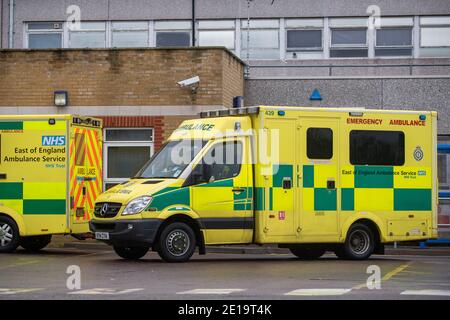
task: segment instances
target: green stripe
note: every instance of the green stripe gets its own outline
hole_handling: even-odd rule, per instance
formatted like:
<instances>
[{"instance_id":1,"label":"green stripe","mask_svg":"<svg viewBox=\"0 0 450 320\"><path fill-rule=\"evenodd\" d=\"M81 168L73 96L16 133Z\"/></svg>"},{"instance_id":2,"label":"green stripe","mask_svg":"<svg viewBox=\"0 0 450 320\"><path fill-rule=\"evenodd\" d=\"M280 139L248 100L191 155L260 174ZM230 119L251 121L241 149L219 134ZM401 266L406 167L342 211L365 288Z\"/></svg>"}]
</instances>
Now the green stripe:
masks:
<instances>
[{"instance_id":1,"label":"green stripe","mask_svg":"<svg viewBox=\"0 0 450 320\"><path fill-rule=\"evenodd\" d=\"M189 186L184 188L178 188L174 190L161 194L155 195L149 207L155 208L160 211L169 206L174 205L185 205L190 206L190 195Z\"/></svg>"},{"instance_id":2,"label":"green stripe","mask_svg":"<svg viewBox=\"0 0 450 320\"><path fill-rule=\"evenodd\" d=\"M341 202L342 210L347 211L353 211L354 209L354 189L352 188L342 188L341 191Z\"/></svg>"},{"instance_id":3,"label":"green stripe","mask_svg":"<svg viewBox=\"0 0 450 320\"><path fill-rule=\"evenodd\" d=\"M23 130L23 122L0 122L0 130Z\"/></svg>"},{"instance_id":4,"label":"green stripe","mask_svg":"<svg viewBox=\"0 0 450 320\"><path fill-rule=\"evenodd\" d=\"M394 189L394 210L401 211L405 210L418 211L430 211L432 207L432 189Z\"/></svg>"},{"instance_id":5,"label":"green stripe","mask_svg":"<svg viewBox=\"0 0 450 320\"><path fill-rule=\"evenodd\" d=\"M283 185L283 178L287 177L291 178L291 182L292 181L293 171L293 166L288 164L279 164L273 166L273 172L275 173L273 176L273 187L282 187Z\"/></svg>"},{"instance_id":6,"label":"green stripe","mask_svg":"<svg viewBox=\"0 0 450 320\"><path fill-rule=\"evenodd\" d=\"M324 188L315 188L314 191L314 210L337 210L336 191L335 189L331 190Z\"/></svg>"},{"instance_id":7,"label":"green stripe","mask_svg":"<svg viewBox=\"0 0 450 320\"><path fill-rule=\"evenodd\" d=\"M66 214L66 201L63 199L59 200L23 200L23 214Z\"/></svg>"},{"instance_id":8,"label":"green stripe","mask_svg":"<svg viewBox=\"0 0 450 320\"><path fill-rule=\"evenodd\" d=\"M204 184L202 184L195 187L232 187L233 185L233 179L226 179L224 180L220 180Z\"/></svg>"},{"instance_id":9,"label":"green stripe","mask_svg":"<svg viewBox=\"0 0 450 320\"><path fill-rule=\"evenodd\" d=\"M0 199L4 200L9 199L22 199L23 197L23 183L4 182L0 182Z\"/></svg>"},{"instance_id":10,"label":"green stripe","mask_svg":"<svg viewBox=\"0 0 450 320\"><path fill-rule=\"evenodd\" d=\"M393 172L393 167L389 166L355 166L354 184L355 188L393 188L393 183L394 179Z\"/></svg>"},{"instance_id":11,"label":"green stripe","mask_svg":"<svg viewBox=\"0 0 450 320\"><path fill-rule=\"evenodd\" d=\"M314 186L314 166L312 165L304 165L303 168L303 187L306 188L313 188Z\"/></svg>"},{"instance_id":12,"label":"green stripe","mask_svg":"<svg viewBox=\"0 0 450 320\"><path fill-rule=\"evenodd\" d=\"M273 210L273 188L269 188L269 209L270 211Z\"/></svg>"},{"instance_id":13,"label":"green stripe","mask_svg":"<svg viewBox=\"0 0 450 320\"><path fill-rule=\"evenodd\" d=\"M257 187L255 191L255 210L260 211L261 211L265 209L264 202L264 188L262 187Z\"/></svg>"}]
</instances>

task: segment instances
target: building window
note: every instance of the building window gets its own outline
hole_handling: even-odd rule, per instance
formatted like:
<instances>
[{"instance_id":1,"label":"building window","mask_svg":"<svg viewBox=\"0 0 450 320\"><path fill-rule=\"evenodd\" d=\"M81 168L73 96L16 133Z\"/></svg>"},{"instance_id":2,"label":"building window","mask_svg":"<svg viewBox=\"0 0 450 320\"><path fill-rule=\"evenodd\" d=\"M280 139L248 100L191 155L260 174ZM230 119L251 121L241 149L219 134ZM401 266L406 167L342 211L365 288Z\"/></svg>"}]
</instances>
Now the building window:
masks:
<instances>
[{"instance_id":1,"label":"building window","mask_svg":"<svg viewBox=\"0 0 450 320\"><path fill-rule=\"evenodd\" d=\"M112 22L111 26L112 28L112 47L149 47L149 27L148 22L142 21L136 21L134 22Z\"/></svg>"},{"instance_id":2,"label":"building window","mask_svg":"<svg viewBox=\"0 0 450 320\"><path fill-rule=\"evenodd\" d=\"M310 159L331 159L333 155L333 131L329 128L307 128L307 157Z\"/></svg>"},{"instance_id":3,"label":"building window","mask_svg":"<svg viewBox=\"0 0 450 320\"><path fill-rule=\"evenodd\" d=\"M198 22L198 42L199 46L223 46L230 50L234 51L235 47L235 20L223 20L211 21L205 20Z\"/></svg>"},{"instance_id":4,"label":"building window","mask_svg":"<svg viewBox=\"0 0 450 320\"><path fill-rule=\"evenodd\" d=\"M104 178L105 190L115 185L123 182L134 176L144 165L154 153L153 136L153 129L149 128L109 128L105 129L104 156Z\"/></svg>"},{"instance_id":5,"label":"building window","mask_svg":"<svg viewBox=\"0 0 450 320\"><path fill-rule=\"evenodd\" d=\"M106 22L80 22L80 28L75 30L69 30L69 48L106 48Z\"/></svg>"},{"instance_id":6,"label":"building window","mask_svg":"<svg viewBox=\"0 0 450 320\"><path fill-rule=\"evenodd\" d=\"M389 57L396 56L400 57L407 56L412 56L413 50L413 17L401 17L397 18L393 17L394 18L383 18L380 20L381 28L375 29L375 57Z\"/></svg>"},{"instance_id":7,"label":"building window","mask_svg":"<svg viewBox=\"0 0 450 320\"><path fill-rule=\"evenodd\" d=\"M345 58L364 57L368 57L367 25L367 19L330 19L331 42L330 47L330 57L335 58Z\"/></svg>"},{"instance_id":8,"label":"building window","mask_svg":"<svg viewBox=\"0 0 450 320\"><path fill-rule=\"evenodd\" d=\"M285 23L286 29L286 57L294 59L298 58L305 59L318 59L323 58L323 19L287 19Z\"/></svg>"},{"instance_id":9,"label":"building window","mask_svg":"<svg viewBox=\"0 0 450 320\"><path fill-rule=\"evenodd\" d=\"M404 133L399 131L388 131L354 130L350 132L350 163L353 165L380 165L399 166L404 164L405 158L405 140Z\"/></svg>"},{"instance_id":10,"label":"building window","mask_svg":"<svg viewBox=\"0 0 450 320\"><path fill-rule=\"evenodd\" d=\"M191 21L156 21L155 23L156 43L156 47L187 47L191 45Z\"/></svg>"},{"instance_id":11,"label":"building window","mask_svg":"<svg viewBox=\"0 0 450 320\"><path fill-rule=\"evenodd\" d=\"M241 23L241 58L245 59L249 58L250 60L257 59L280 59L279 33L279 20L251 20L248 28L247 20L243 20Z\"/></svg>"},{"instance_id":12,"label":"building window","mask_svg":"<svg viewBox=\"0 0 450 320\"><path fill-rule=\"evenodd\" d=\"M27 24L27 40L28 38L27 48L34 49L49 49L62 48L63 30L63 23L57 22L31 22Z\"/></svg>"},{"instance_id":13,"label":"building window","mask_svg":"<svg viewBox=\"0 0 450 320\"><path fill-rule=\"evenodd\" d=\"M376 39L375 56L412 56L412 28L383 28L376 31Z\"/></svg>"},{"instance_id":14,"label":"building window","mask_svg":"<svg viewBox=\"0 0 450 320\"><path fill-rule=\"evenodd\" d=\"M450 17L424 17L420 18L420 57L450 57Z\"/></svg>"}]
</instances>

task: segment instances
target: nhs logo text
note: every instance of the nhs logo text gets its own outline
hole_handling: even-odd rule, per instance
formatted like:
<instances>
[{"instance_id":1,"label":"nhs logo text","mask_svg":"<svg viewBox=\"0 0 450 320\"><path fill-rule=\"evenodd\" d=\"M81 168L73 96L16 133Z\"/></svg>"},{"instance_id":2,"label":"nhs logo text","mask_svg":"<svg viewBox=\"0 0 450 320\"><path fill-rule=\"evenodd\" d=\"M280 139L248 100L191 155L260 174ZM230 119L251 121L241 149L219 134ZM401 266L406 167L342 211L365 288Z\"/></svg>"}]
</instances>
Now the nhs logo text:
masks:
<instances>
[{"instance_id":1,"label":"nhs logo text","mask_svg":"<svg viewBox=\"0 0 450 320\"><path fill-rule=\"evenodd\" d=\"M42 136L42 146L62 146L66 145L66 141L65 136Z\"/></svg>"}]
</instances>

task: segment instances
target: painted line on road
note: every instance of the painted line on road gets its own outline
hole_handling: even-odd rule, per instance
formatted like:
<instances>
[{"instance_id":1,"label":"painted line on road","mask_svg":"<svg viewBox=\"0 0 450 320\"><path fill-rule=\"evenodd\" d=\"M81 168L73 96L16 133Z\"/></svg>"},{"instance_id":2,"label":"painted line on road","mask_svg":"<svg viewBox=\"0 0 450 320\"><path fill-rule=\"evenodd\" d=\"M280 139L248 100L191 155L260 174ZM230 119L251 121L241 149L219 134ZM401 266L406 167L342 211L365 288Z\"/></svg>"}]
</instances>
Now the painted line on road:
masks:
<instances>
[{"instance_id":1,"label":"painted line on road","mask_svg":"<svg viewBox=\"0 0 450 320\"><path fill-rule=\"evenodd\" d=\"M246 291L248 289L230 289L222 288L220 289L195 289L181 292L177 292L177 294L210 294L225 295L233 293Z\"/></svg>"},{"instance_id":2,"label":"painted line on road","mask_svg":"<svg viewBox=\"0 0 450 320\"><path fill-rule=\"evenodd\" d=\"M402 272L411 265L412 262L408 262L400 266L389 272L381 278L380 283L388 281L393 277L397 275ZM351 289L361 289L367 287L367 282L365 282L354 287Z\"/></svg>"},{"instance_id":3,"label":"painted line on road","mask_svg":"<svg viewBox=\"0 0 450 320\"><path fill-rule=\"evenodd\" d=\"M36 291L43 290L42 288L0 288L0 295L10 295L27 293Z\"/></svg>"},{"instance_id":4,"label":"painted line on road","mask_svg":"<svg viewBox=\"0 0 450 320\"><path fill-rule=\"evenodd\" d=\"M314 289L300 289L294 290L284 294L284 295L295 296L339 296L350 292L352 289L320 288L321 289L316 288Z\"/></svg>"},{"instance_id":5,"label":"painted line on road","mask_svg":"<svg viewBox=\"0 0 450 320\"><path fill-rule=\"evenodd\" d=\"M0 270L4 270L6 269L19 267L28 265L35 264L43 262L47 262L49 260L45 259L40 259L42 260L31 260L20 262L14 263L9 265L3 266L0 267Z\"/></svg>"},{"instance_id":6,"label":"painted line on road","mask_svg":"<svg viewBox=\"0 0 450 320\"><path fill-rule=\"evenodd\" d=\"M450 290L407 290L402 292L401 291L401 295L416 295L435 296L450 296Z\"/></svg>"},{"instance_id":7,"label":"painted line on road","mask_svg":"<svg viewBox=\"0 0 450 320\"><path fill-rule=\"evenodd\" d=\"M107 288L92 288L94 289L89 289L76 291L68 292L68 294L75 295L116 295L127 294L136 292L144 290L143 288L125 289L124 290Z\"/></svg>"}]
</instances>

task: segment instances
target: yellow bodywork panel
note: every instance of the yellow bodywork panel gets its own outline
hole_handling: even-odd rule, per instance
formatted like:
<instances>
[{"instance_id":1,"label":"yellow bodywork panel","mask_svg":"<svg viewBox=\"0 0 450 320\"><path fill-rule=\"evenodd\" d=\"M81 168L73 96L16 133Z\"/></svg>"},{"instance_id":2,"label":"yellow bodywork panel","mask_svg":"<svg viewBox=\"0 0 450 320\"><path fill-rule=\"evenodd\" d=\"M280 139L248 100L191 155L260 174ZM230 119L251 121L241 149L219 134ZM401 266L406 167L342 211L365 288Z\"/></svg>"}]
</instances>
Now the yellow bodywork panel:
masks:
<instances>
[{"instance_id":1,"label":"yellow bodywork panel","mask_svg":"<svg viewBox=\"0 0 450 320\"><path fill-rule=\"evenodd\" d=\"M75 151L71 145L71 134L78 128L95 132L97 149L90 154L100 165L97 173L101 173L101 121L96 119L87 119L70 115L40 115L38 116L0 116L0 172L3 176L0 180L0 213L11 217L17 223L21 236L52 234L79 233L88 232L87 219L82 228L74 228L74 222L76 218L76 211L71 206L73 202L72 186L70 180L73 155ZM95 183L101 188L101 175ZM94 203L96 197L92 197L91 202ZM101 192L99 188L97 194Z\"/></svg>"}]
</instances>

